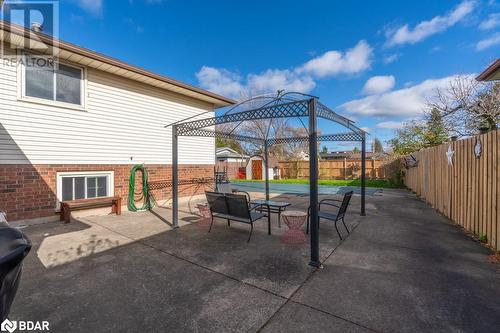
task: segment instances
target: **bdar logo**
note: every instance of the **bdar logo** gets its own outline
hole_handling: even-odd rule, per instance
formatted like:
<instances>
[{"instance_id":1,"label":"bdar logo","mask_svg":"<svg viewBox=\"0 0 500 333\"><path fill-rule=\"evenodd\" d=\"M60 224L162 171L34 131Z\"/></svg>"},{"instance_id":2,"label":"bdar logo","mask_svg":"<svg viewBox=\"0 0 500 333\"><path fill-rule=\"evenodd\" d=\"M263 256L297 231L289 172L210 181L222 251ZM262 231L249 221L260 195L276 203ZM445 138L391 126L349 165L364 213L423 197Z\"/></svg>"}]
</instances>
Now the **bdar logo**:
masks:
<instances>
[{"instance_id":1,"label":"bdar logo","mask_svg":"<svg viewBox=\"0 0 500 333\"><path fill-rule=\"evenodd\" d=\"M8 332L13 333L17 328L17 322L15 321L11 321L8 319L6 319L1 323L0 328L2 332Z\"/></svg>"}]
</instances>

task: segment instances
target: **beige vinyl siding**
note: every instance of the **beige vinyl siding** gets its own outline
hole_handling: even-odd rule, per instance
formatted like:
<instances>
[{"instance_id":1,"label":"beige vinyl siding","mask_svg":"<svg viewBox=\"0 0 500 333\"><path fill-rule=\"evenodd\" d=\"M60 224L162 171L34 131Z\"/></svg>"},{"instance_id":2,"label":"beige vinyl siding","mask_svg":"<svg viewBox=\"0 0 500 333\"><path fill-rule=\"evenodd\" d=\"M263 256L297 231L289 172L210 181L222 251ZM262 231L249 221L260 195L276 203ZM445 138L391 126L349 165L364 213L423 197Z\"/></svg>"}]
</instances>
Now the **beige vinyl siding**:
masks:
<instances>
[{"instance_id":1,"label":"beige vinyl siding","mask_svg":"<svg viewBox=\"0 0 500 333\"><path fill-rule=\"evenodd\" d=\"M213 109L211 104L173 93L94 69L86 68L86 107L84 111L18 100L18 73L16 68L0 64L0 164L30 163L35 164L100 164L171 163L171 128L164 128L165 124L208 111L213 115ZM214 164L214 138L202 138L182 137L179 141L179 162L183 164Z\"/></svg>"}]
</instances>

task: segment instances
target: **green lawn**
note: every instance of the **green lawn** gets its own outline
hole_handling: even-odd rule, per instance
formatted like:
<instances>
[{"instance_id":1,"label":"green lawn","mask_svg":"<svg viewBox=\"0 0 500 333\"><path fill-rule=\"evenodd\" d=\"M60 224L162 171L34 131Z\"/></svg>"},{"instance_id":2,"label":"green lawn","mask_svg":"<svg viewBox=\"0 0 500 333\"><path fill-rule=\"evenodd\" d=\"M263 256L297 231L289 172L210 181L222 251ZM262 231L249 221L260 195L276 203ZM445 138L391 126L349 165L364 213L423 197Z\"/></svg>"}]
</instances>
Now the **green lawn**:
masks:
<instances>
[{"instance_id":1,"label":"green lawn","mask_svg":"<svg viewBox=\"0 0 500 333\"><path fill-rule=\"evenodd\" d=\"M359 186L362 184L358 178L353 180L319 180L318 183L319 185L340 186ZM387 180L367 179L366 184L367 187L386 188L402 188L402 185L395 184L388 181ZM270 183L289 184L308 184L310 180L306 179L282 179L280 180L270 180ZM241 180L235 179L231 182L264 182L261 180Z\"/></svg>"}]
</instances>

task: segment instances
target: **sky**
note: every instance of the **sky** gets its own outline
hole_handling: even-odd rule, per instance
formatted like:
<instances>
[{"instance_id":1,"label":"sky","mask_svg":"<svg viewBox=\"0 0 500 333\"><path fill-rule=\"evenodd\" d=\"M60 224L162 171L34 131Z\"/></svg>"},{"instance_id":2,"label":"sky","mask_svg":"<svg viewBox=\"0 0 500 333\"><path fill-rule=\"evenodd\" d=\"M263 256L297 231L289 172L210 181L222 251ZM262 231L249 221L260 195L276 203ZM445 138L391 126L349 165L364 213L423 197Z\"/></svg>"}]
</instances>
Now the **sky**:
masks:
<instances>
[{"instance_id":1,"label":"sky","mask_svg":"<svg viewBox=\"0 0 500 333\"><path fill-rule=\"evenodd\" d=\"M477 75L500 55L500 1L480 0L348 1L268 1L113 0L61 0L60 4L59 33L62 39L179 80L237 99L244 95L273 92L279 89L309 93L319 97L321 102L343 115L356 121L357 125L385 142L403 122L420 117L427 101L438 87L446 87L455 75ZM328 144L332 151L340 148L334 144Z\"/></svg>"}]
</instances>

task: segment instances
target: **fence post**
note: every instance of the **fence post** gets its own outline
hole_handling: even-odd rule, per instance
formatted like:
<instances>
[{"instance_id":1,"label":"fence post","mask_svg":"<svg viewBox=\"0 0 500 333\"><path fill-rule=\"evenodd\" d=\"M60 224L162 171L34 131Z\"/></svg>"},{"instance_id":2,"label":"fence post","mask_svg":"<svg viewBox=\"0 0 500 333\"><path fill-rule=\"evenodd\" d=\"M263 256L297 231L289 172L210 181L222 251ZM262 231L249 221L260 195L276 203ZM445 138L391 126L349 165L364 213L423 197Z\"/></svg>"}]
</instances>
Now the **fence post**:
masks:
<instances>
[{"instance_id":1,"label":"fence post","mask_svg":"<svg viewBox=\"0 0 500 333\"><path fill-rule=\"evenodd\" d=\"M344 156L343 163L343 172L344 180L348 179L347 178L346 160L346 159Z\"/></svg>"}]
</instances>

